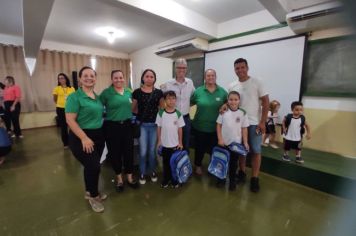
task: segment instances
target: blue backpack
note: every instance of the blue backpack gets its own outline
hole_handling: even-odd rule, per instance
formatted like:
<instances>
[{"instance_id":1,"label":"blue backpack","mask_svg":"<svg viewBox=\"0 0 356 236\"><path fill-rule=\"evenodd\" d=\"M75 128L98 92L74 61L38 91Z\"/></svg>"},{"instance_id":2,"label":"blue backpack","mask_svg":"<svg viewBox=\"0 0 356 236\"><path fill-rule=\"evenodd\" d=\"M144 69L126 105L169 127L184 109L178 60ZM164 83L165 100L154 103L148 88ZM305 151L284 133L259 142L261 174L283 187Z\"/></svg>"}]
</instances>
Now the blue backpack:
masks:
<instances>
[{"instance_id":1,"label":"blue backpack","mask_svg":"<svg viewBox=\"0 0 356 236\"><path fill-rule=\"evenodd\" d=\"M211 161L208 168L208 172L217 177L220 179L226 179L227 174L229 166L229 164L230 154L228 150L224 148L219 146L215 146L212 151L211 160Z\"/></svg>"},{"instance_id":2,"label":"blue backpack","mask_svg":"<svg viewBox=\"0 0 356 236\"><path fill-rule=\"evenodd\" d=\"M0 128L0 147L6 147L11 146L11 141L9 136L5 128Z\"/></svg>"},{"instance_id":3,"label":"blue backpack","mask_svg":"<svg viewBox=\"0 0 356 236\"><path fill-rule=\"evenodd\" d=\"M228 146L229 150L243 156L247 156L248 152L243 144L237 143L238 142L234 142L229 145Z\"/></svg>"},{"instance_id":4,"label":"blue backpack","mask_svg":"<svg viewBox=\"0 0 356 236\"><path fill-rule=\"evenodd\" d=\"M189 159L188 152L185 150L176 150L172 155L170 161L171 170L173 179L178 182L181 183L185 183L191 175L192 173L192 166Z\"/></svg>"}]
</instances>

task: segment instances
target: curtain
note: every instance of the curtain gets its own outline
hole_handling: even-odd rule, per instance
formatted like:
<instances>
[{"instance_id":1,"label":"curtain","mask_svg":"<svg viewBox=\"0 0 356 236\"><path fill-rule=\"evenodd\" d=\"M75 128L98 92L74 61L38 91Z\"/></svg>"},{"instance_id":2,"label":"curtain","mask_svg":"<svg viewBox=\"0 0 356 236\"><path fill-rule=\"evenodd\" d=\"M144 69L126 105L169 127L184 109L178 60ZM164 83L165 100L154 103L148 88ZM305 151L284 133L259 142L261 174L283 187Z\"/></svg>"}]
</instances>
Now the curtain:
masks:
<instances>
[{"instance_id":1,"label":"curtain","mask_svg":"<svg viewBox=\"0 0 356 236\"><path fill-rule=\"evenodd\" d=\"M15 80L15 84L17 84L21 89L22 94L21 103L21 112L30 112L34 110L33 93L29 72L27 70L25 64L23 52L23 48L21 47L9 45L0 45L0 81L3 82L6 76L13 76Z\"/></svg>"},{"instance_id":2,"label":"curtain","mask_svg":"<svg viewBox=\"0 0 356 236\"><path fill-rule=\"evenodd\" d=\"M57 85L57 74L64 73L71 79L72 75L72 71L78 71L84 66L91 66L90 59L90 55L67 52L45 50L41 50L38 54L35 69L31 78L25 65L22 47L0 44L0 80L3 80L8 75L15 77L15 83L19 85L23 94L21 102L23 112L40 111L54 111L55 109L52 93L53 88ZM96 56L96 60L97 82L95 87L95 91L100 94L102 90L108 87L111 83L110 75L112 70L119 69L123 71L128 86L130 71L130 63L129 59L122 59L110 57ZM70 84L73 85L73 80Z\"/></svg>"},{"instance_id":3,"label":"curtain","mask_svg":"<svg viewBox=\"0 0 356 236\"><path fill-rule=\"evenodd\" d=\"M35 111L52 111L56 108L53 100L52 91L55 86L57 86L57 75L60 73L65 73L69 77L71 81L71 85L73 86L73 82L71 79L72 75L72 71L79 71L81 67L86 65L90 65L90 56L88 55L72 53L44 50L40 50L40 51L37 57L37 61L35 70L31 79L32 86L35 96L34 94Z\"/></svg>"},{"instance_id":4,"label":"curtain","mask_svg":"<svg viewBox=\"0 0 356 236\"><path fill-rule=\"evenodd\" d=\"M130 75L130 60L128 59L121 59L117 58L100 56L96 56L96 64L97 80L95 88L96 93L101 93L101 91L108 87L111 83L111 71L119 69L119 70L123 71L126 83L127 88L129 84L130 83L128 83Z\"/></svg>"}]
</instances>

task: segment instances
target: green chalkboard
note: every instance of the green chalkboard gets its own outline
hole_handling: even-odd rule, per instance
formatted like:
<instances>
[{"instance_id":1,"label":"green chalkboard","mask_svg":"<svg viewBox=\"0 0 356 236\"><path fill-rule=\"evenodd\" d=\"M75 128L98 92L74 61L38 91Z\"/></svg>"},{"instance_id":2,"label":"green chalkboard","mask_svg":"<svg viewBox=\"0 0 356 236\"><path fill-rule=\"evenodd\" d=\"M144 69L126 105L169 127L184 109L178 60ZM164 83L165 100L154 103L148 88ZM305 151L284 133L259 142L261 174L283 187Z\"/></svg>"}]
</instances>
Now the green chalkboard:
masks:
<instances>
[{"instance_id":1,"label":"green chalkboard","mask_svg":"<svg viewBox=\"0 0 356 236\"><path fill-rule=\"evenodd\" d=\"M203 57L201 58L187 59L187 67L188 67L186 76L187 78L191 78L196 88L204 84L204 59ZM173 79L175 76L175 66L173 61L173 75Z\"/></svg>"},{"instance_id":2,"label":"green chalkboard","mask_svg":"<svg viewBox=\"0 0 356 236\"><path fill-rule=\"evenodd\" d=\"M342 37L311 41L308 44L308 49L306 57L304 80L304 95L313 96L342 97L356 97L356 38L349 36L347 37Z\"/></svg>"}]
</instances>

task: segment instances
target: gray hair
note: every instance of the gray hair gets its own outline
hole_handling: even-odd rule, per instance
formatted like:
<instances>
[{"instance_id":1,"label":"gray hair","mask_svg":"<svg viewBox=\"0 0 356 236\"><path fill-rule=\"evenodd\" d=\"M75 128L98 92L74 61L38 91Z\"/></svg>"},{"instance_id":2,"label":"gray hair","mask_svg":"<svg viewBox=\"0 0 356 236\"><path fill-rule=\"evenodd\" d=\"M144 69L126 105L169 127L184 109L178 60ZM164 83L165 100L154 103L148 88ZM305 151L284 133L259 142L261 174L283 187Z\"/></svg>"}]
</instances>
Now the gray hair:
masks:
<instances>
[{"instance_id":1,"label":"gray hair","mask_svg":"<svg viewBox=\"0 0 356 236\"><path fill-rule=\"evenodd\" d=\"M174 61L175 63L175 67L177 67L179 65L186 65L187 67L187 63L186 59L182 58L179 58Z\"/></svg>"}]
</instances>

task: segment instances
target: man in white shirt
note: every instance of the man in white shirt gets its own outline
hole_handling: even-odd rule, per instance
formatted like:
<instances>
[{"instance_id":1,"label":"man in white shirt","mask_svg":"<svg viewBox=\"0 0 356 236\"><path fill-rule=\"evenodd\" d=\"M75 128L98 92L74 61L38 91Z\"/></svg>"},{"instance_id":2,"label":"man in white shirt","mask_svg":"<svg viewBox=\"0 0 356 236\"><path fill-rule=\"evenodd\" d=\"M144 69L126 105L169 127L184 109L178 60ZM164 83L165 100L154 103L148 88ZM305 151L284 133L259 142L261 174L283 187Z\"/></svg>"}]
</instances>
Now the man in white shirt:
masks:
<instances>
[{"instance_id":1,"label":"man in white shirt","mask_svg":"<svg viewBox=\"0 0 356 236\"><path fill-rule=\"evenodd\" d=\"M176 108L183 116L185 124L183 128L183 148L189 151L190 134L191 126L191 121L189 116L190 106L190 96L194 93L195 89L194 85L191 79L185 77L187 72L187 64L186 59L180 58L175 60L175 64L176 78L171 79L164 84L161 85L161 90L164 92L171 90L175 92L177 97L176 104Z\"/></svg>"},{"instance_id":2,"label":"man in white shirt","mask_svg":"<svg viewBox=\"0 0 356 236\"><path fill-rule=\"evenodd\" d=\"M262 83L258 80L249 76L248 73L248 64L246 59L240 58L234 61L234 66L235 72L239 79L239 80L232 83L229 87L229 91L235 91L239 92L241 96L240 107L246 111L249 119L248 137L250 149L252 153L252 175L250 183L250 190L253 192L258 192L260 188L258 179L261 162L261 154L262 134L265 133L265 122L267 118L269 103L269 96ZM246 176L245 170L246 164L246 158L240 158L239 161L238 182L245 182Z\"/></svg>"}]
</instances>

